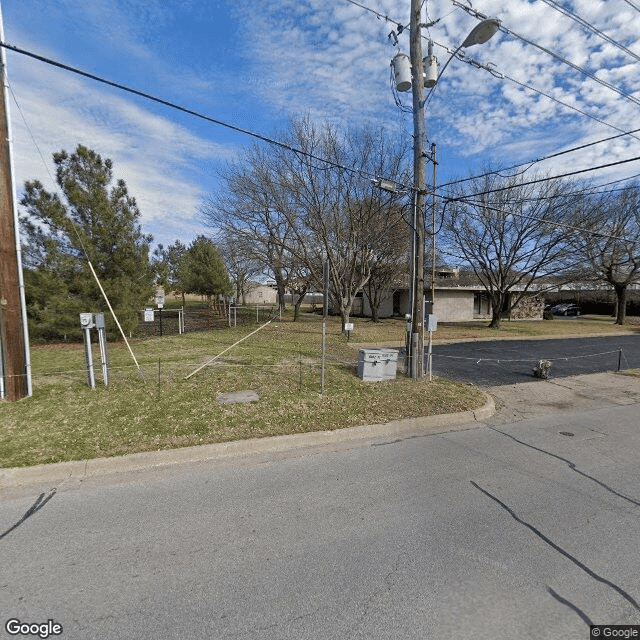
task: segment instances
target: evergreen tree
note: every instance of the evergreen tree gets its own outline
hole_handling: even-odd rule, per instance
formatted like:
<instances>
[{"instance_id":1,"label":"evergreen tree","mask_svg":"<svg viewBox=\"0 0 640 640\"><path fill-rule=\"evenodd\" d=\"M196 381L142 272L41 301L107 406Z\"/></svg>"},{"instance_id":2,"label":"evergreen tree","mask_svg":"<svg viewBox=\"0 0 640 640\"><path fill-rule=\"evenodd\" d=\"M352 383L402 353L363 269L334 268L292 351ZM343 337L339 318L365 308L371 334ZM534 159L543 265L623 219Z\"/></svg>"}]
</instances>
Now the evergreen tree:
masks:
<instances>
[{"instance_id":1,"label":"evergreen tree","mask_svg":"<svg viewBox=\"0 0 640 640\"><path fill-rule=\"evenodd\" d=\"M228 295L232 293L232 286L223 260L214 242L204 236L199 236L190 245L180 264L180 280L186 292L203 295L210 299L215 295Z\"/></svg>"},{"instance_id":2,"label":"evergreen tree","mask_svg":"<svg viewBox=\"0 0 640 640\"><path fill-rule=\"evenodd\" d=\"M153 266L156 278L156 284L165 288L165 290L178 293L183 291L183 287L180 279L180 264L187 251L187 247L178 239L172 245L165 247L160 243L153 252Z\"/></svg>"},{"instance_id":3,"label":"evergreen tree","mask_svg":"<svg viewBox=\"0 0 640 640\"><path fill-rule=\"evenodd\" d=\"M125 181L114 178L112 162L80 144L72 155L63 150L53 155L59 193L49 193L39 180L26 181L21 203L28 215L21 217L27 301L32 336L48 339L79 332L79 312L107 311L106 304L89 268L90 261L125 331L131 330L138 323L138 312L153 292L153 273L149 260L149 247L151 236L143 234L139 223L140 213L134 198L129 195Z\"/></svg>"}]
</instances>

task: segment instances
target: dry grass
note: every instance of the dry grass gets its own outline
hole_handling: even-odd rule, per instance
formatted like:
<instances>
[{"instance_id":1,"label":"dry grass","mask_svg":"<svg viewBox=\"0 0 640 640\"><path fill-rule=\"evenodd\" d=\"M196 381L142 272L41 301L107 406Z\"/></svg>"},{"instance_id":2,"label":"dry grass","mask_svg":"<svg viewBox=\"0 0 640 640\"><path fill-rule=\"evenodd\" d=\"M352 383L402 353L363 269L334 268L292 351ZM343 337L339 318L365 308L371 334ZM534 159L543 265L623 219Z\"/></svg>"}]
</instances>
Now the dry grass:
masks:
<instances>
[{"instance_id":1,"label":"dry grass","mask_svg":"<svg viewBox=\"0 0 640 640\"><path fill-rule=\"evenodd\" d=\"M287 317L272 323L187 380L187 375L256 328L244 327L138 341L131 344L141 367L138 372L123 344L109 344L112 380L107 389L102 384L99 365L95 366L99 386L92 391L86 384L83 345L36 346L32 350L34 396L16 403L0 403L0 466L9 467L116 455L249 438L379 423L403 418L467 410L482 405L485 396L473 387L445 380L411 381L399 372L397 380L380 383L363 383L355 374L359 346L363 344L387 346L402 344L405 322L391 319L378 324L356 319L356 329L349 343L341 332L338 318L329 318L327 334L327 363L324 395L320 391L321 317L308 314L295 324ZM609 318L584 318L580 320L506 323L499 333L487 328L485 322L438 326L437 340L559 335L604 334L621 330ZM217 399L222 393L254 389L261 397L258 403L220 405ZM627 332L640 330L636 323L626 328Z\"/></svg>"}]
</instances>

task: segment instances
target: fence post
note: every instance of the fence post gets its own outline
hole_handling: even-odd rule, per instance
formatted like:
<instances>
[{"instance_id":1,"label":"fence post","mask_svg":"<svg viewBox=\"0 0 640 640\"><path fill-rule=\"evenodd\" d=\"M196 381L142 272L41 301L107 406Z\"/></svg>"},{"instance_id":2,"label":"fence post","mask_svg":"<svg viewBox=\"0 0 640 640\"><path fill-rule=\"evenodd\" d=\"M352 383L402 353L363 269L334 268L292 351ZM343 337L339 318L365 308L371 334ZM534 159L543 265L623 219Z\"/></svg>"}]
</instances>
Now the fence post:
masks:
<instances>
[{"instance_id":1,"label":"fence post","mask_svg":"<svg viewBox=\"0 0 640 640\"><path fill-rule=\"evenodd\" d=\"M619 372L621 370L621 366L622 350L623 352L622 348L619 348L618 355L618 367L617 371Z\"/></svg>"}]
</instances>

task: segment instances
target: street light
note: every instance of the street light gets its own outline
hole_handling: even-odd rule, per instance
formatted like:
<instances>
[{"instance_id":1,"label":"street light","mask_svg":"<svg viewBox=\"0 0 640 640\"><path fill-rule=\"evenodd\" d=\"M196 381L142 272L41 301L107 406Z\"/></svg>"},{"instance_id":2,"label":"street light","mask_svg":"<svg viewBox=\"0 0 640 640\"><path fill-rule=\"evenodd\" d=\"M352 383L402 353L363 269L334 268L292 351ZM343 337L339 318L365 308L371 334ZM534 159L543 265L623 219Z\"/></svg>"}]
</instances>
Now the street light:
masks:
<instances>
[{"instance_id":1,"label":"street light","mask_svg":"<svg viewBox=\"0 0 640 640\"><path fill-rule=\"evenodd\" d=\"M424 374L424 334L425 312L424 289L424 244L426 179L425 174L426 136L424 85L424 66L421 29L422 24L421 15L423 0L411 0L410 33L410 62L411 66L414 132L414 179L413 183L414 201L412 256L412 287L413 295L411 305L411 336L408 342L409 373L411 378L420 379ZM451 60L460 49L487 42L499 29L500 21L494 18L484 20L477 24L447 62L438 76L439 79ZM431 304L433 309L433 298Z\"/></svg>"},{"instance_id":2,"label":"street light","mask_svg":"<svg viewBox=\"0 0 640 640\"><path fill-rule=\"evenodd\" d=\"M458 46L456 50L451 55L439 73L435 82L431 86L435 86L440 78L444 73L449 64L462 48L467 48L476 45L485 43L500 29L501 21L495 18L489 18L483 20L474 27L462 44Z\"/></svg>"},{"instance_id":3,"label":"street light","mask_svg":"<svg viewBox=\"0 0 640 640\"><path fill-rule=\"evenodd\" d=\"M466 48L478 44L483 44L489 40L498 31L501 24L501 21L495 18L489 18L483 20L475 26L464 41L460 46Z\"/></svg>"}]
</instances>

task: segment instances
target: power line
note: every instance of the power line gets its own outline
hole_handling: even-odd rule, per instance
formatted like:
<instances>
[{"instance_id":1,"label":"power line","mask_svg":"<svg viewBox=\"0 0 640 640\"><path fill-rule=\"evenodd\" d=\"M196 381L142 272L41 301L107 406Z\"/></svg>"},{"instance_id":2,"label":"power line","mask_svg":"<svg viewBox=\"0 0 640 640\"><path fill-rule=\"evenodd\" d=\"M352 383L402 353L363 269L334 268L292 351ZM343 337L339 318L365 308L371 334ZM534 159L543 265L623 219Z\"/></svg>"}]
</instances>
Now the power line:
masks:
<instances>
[{"instance_id":1,"label":"power line","mask_svg":"<svg viewBox=\"0 0 640 640\"><path fill-rule=\"evenodd\" d=\"M541 51L598 83L614 92L633 103L640 106L640 99L636 98L630 94L601 79L582 67L573 63L547 48L532 41L520 35L501 24L499 28L501 31ZM464 5L457 0L452 0L455 5L463 9L471 15L479 19L486 19L488 17L470 7Z\"/></svg>"},{"instance_id":2,"label":"power line","mask_svg":"<svg viewBox=\"0 0 640 640\"><path fill-rule=\"evenodd\" d=\"M459 52L456 56L461 61L474 67L488 72L495 77L502 80L507 80L523 88L541 95L554 102L578 113L592 120L622 133L624 130L598 117L586 112L551 95L533 86L518 80L498 70L494 63L482 64L467 56L463 52ZM434 44L444 49L448 53L452 52L450 48L437 42L433 41Z\"/></svg>"},{"instance_id":3,"label":"power line","mask_svg":"<svg viewBox=\"0 0 640 640\"><path fill-rule=\"evenodd\" d=\"M601 124L617 131L622 135L629 135L640 140L634 133L640 133L640 129L627 132L620 128L561 100L543 91L498 71L494 65L484 65L467 56L461 51L454 52L448 47L437 42L433 41L435 45L440 47L460 60L477 68L483 69L499 79L505 79L526 89L537 93L561 105ZM354 0L346 0L350 3L398 25L400 23ZM492 173L499 171L508 171L528 164L532 165L536 163L571 151L567 150L559 153L504 169L499 169ZM391 87L396 105L404 112L413 111L403 106L394 90L393 81L393 76L391 76ZM471 177L438 186L447 186L475 179ZM614 139L619 136L615 136L600 142ZM432 95L430 91L427 100ZM482 174L482 177L490 174ZM579 146L576 150L583 148Z\"/></svg>"},{"instance_id":4,"label":"power line","mask_svg":"<svg viewBox=\"0 0 640 640\"><path fill-rule=\"evenodd\" d=\"M542 196L534 198L525 198L521 201L531 201L552 200L558 198L580 195L601 195L613 193L627 189L629 185L621 187L599 191L597 190L610 185L633 180L640 177L640 173L638 173L633 175L607 182L599 185L595 185L583 188L576 191L547 196Z\"/></svg>"},{"instance_id":5,"label":"power line","mask_svg":"<svg viewBox=\"0 0 640 640\"><path fill-rule=\"evenodd\" d=\"M621 132L624 130L609 123L604 120L586 112L555 97L531 85L529 85L498 71L494 65L484 65L465 55L464 52L458 51L456 57L462 61L475 67L487 71L499 79L505 79L531 91L535 92L561 105L597 122ZM395 24L401 27L401 23L366 6L353 0L345 0L352 4L372 13L377 16ZM454 53L450 48L434 41L434 44L442 48L450 54ZM399 104L396 96L394 96L397 106L406 112L406 108ZM640 60L640 57L623 47L627 51L632 55ZM440 19L430 22L428 26L436 24ZM466 7L457 6L466 10ZM615 45L621 46L614 41ZM402 27L404 30L408 27Z\"/></svg>"},{"instance_id":6,"label":"power line","mask_svg":"<svg viewBox=\"0 0 640 640\"><path fill-rule=\"evenodd\" d=\"M357 2L354 0L345 0L348 2L355 6L356 6L372 13L380 19L393 23L403 31L408 28L400 22L393 19L388 16Z\"/></svg>"},{"instance_id":7,"label":"power line","mask_svg":"<svg viewBox=\"0 0 640 640\"><path fill-rule=\"evenodd\" d=\"M291 152L329 165L342 170L357 174L367 178L378 178L373 174L340 164L325 158L320 157L264 135L223 121L134 88L122 84L85 71L4 42L0 42L0 47L21 54L49 65L143 98L170 108L231 130L281 148Z\"/></svg>"},{"instance_id":8,"label":"power line","mask_svg":"<svg viewBox=\"0 0 640 640\"><path fill-rule=\"evenodd\" d=\"M547 219L527 214L515 212L511 210L507 211L494 207L483 202L474 202L465 198L458 199L447 199L444 206L451 202L459 202L474 207L482 207L483 210L489 211L506 216L511 216L540 223L542 224L577 232L585 234L625 241L623 237L572 225L554 220ZM479 218L481 215L474 215L470 213L471 217Z\"/></svg>"},{"instance_id":9,"label":"power line","mask_svg":"<svg viewBox=\"0 0 640 640\"><path fill-rule=\"evenodd\" d=\"M532 185L582 174L600 169L603 169L621 165L640 160L640 156L634 157L614 162L565 173L561 174L533 180L525 182L518 183L518 187ZM510 186L505 186L465 195L458 198L449 198L455 200L479 196L504 191L510 189Z\"/></svg>"},{"instance_id":10,"label":"power line","mask_svg":"<svg viewBox=\"0 0 640 640\"><path fill-rule=\"evenodd\" d=\"M505 168L500 169L475 176L438 185L438 188L454 185L469 181L474 179L496 174L499 171L504 172L513 170L525 166L532 166L538 163L570 153L582 150L586 148L614 140L618 138L640 132L640 128L628 132L622 133L611 137L595 141L550 154L531 161L521 163Z\"/></svg>"},{"instance_id":11,"label":"power line","mask_svg":"<svg viewBox=\"0 0 640 640\"><path fill-rule=\"evenodd\" d=\"M1 41L0 46L4 48L55 67L112 87L143 98L181 112L229 129L294 153L339 169L371 179L378 180L379 176L320 157L269 137L200 113L194 110L171 102L153 95L79 69ZM565 177L631 162L640 159L640 157L629 159L597 166L557 176L555 178ZM554 178L546 178L523 184L530 184ZM631 135L639 129L620 135ZM396 183L401 187L411 189L407 185ZM560 152L547 157L553 157L566 152ZM599 143L594 142L583 146L588 146ZM449 186L455 182L439 186ZM468 178L459 182L467 181L472 178ZM355 4L354 0L346 0Z\"/></svg>"},{"instance_id":12,"label":"power line","mask_svg":"<svg viewBox=\"0 0 640 640\"><path fill-rule=\"evenodd\" d=\"M619 42L613 39L596 27L576 14L564 7L554 0L541 0L549 6L559 12L573 20L588 30L596 34L610 44L621 50L638 61L640 61L640 56L635 53Z\"/></svg>"},{"instance_id":13,"label":"power line","mask_svg":"<svg viewBox=\"0 0 640 640\"><path fill-rule=\"evenodd\" d=\"M640 12L640 7L636 6L631 0L624 0L627 4L637 11Z\"/></svg>"}]
</instances>

